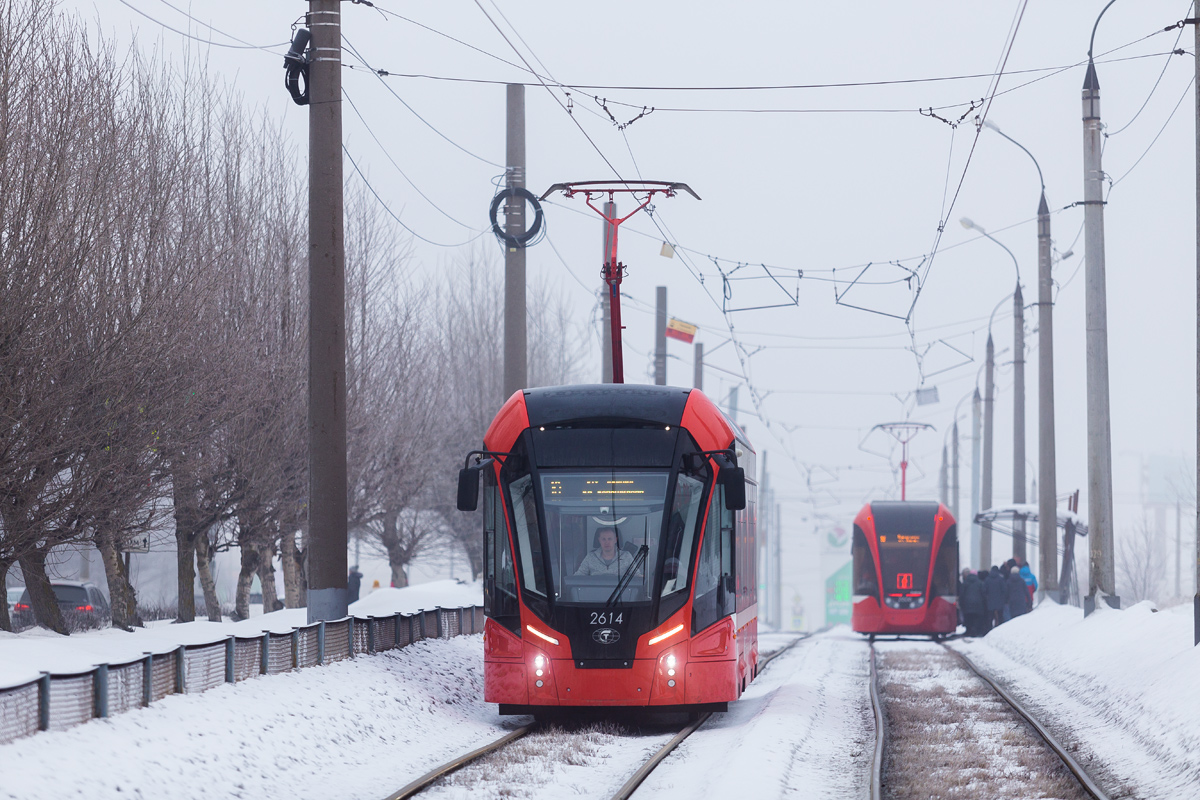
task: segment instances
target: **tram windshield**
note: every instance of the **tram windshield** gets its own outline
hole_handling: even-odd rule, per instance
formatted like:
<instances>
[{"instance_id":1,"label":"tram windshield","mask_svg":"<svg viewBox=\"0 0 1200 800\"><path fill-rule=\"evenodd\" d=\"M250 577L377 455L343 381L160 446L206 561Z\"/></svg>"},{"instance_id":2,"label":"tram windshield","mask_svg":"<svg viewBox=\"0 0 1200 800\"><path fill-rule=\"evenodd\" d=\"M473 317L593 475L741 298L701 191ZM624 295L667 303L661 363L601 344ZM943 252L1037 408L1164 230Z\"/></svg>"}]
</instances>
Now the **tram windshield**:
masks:
<instances>
[{"instance_id":1,"label":"tram windshield","mask_svg":"<svg viewBox=\"0 0 1200 800\"><path fill-rule=\"evenodd\" d=\"M656 591L665 596L686 589L691 570L691 558L704 487L701 481L680 473L673 491L669 491L670 472L663 470L606 470L544 471L540 475L546 525L546 541L552 574L549 578L556 602L587 605L648 602ZM657 573L659 563L663 563L661 581Z\"/></svg>"},{"instance_id":2,"label":"tram windshield","mask_svg":"<svg viewBox=\"0 0 1200 800\"><path fill-rule=\"evenodd\" d=\"M883 585L883 594L887 597L922 597L925 592L928 576L932 538L932 525L929 531L881 524L883 520L876 518L876 529Z\"/></svg>"}]
</instances>

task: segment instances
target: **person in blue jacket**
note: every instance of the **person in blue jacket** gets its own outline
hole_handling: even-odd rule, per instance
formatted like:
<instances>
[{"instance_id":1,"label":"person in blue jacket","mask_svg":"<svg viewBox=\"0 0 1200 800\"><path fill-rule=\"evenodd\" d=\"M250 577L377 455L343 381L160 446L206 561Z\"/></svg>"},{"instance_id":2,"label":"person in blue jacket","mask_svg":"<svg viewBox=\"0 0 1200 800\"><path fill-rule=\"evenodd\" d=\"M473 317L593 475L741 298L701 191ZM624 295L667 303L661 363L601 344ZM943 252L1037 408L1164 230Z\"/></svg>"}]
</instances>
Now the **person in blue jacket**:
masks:
<instances>
[{"instance_id":1,"label":"person in blue jacket","mask_svg":"<svg viewBox=\"0 0 1200 800\"><path fill-rule=\"evenodd\" d=\"M1038 588L1038 583L1036 577L1026 561L1023 557L1017 557L1016 560L1019 566L1019 573L1026 585L1029 596L1029 601L1030 607L1032 609L1034 594Z\"/></svg>"}]
</instances>

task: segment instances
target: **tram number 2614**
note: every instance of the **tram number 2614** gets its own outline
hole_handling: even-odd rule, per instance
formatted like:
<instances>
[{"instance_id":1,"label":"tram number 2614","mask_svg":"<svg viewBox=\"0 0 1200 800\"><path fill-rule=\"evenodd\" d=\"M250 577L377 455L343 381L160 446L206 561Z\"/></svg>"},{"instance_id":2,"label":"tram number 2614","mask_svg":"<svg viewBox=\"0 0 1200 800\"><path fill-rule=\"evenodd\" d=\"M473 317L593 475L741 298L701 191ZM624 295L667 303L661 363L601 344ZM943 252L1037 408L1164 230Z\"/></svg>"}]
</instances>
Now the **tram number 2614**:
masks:
<instances>
[{"instance_id":1,"label":"tram number 2614","mask_svg":"<svg viewBox=\"0 0 1200 800\"><path fill-rule=\"evenodd\" d=\"M623 612L597 612L593 611L591 614L590 625L606 625L621 624L623 621Z\"/></svg>"}]
</instances>

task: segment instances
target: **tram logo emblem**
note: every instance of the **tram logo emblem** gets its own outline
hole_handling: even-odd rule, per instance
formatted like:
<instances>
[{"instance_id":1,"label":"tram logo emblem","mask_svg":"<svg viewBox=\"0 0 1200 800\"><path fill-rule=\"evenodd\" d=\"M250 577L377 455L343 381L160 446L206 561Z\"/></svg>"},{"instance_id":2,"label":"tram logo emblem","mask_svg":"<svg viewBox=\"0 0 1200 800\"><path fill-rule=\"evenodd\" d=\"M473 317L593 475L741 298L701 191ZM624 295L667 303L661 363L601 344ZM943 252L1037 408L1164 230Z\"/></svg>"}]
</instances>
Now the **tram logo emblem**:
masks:
<instances>
[{"instance_id":1,"label":"tram logo emblem","mask_svg":"<svg viewBox=\"0 0 1200 800\"><path fill-rule=\"evenodd\" d=\"M592 636L593 640L602 645L608 645L616 643L620 639L620 635L619 631L609 628L600 628L593 631Z\"/></svg>"}]
</instances>

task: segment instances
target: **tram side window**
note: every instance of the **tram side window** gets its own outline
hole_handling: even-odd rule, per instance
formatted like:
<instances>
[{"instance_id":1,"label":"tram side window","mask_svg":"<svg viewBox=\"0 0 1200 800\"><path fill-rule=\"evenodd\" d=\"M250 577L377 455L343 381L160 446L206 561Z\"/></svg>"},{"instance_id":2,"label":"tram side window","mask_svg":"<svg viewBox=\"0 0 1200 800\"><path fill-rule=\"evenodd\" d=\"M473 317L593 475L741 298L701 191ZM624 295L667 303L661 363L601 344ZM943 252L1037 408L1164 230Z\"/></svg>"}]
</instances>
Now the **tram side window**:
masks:
<instances>
[{"instance_id":1,"label":"tram side window","mask_svg":"<svg viewBox=\"0 0 1200 800\"><path fill-rule=\"evenodd\" d=\"M712 493L707 523L698 557L693 608L692 632L697 633L733 612L734 522L734 512L725 509L723 491L717 486Z\"/></svg>"},{"instance_id":2,"label":"tram side window","mask_svg":"<svg viewBox=\"0 0 1200 800\"><path fill-rule=\"evenodd\" d=\"M493 468L484 469L483 510L484 514L484 561L486 570L485 587L485 613L513 630L519 629L519 608L517 600L515 574L499 491L498 483Z\"/></svg>"},{"instance_id":3,"label":"tram side window","mask_svg":"<svg viewBox=\"0 0 1200 800\"><path fill-rule=\"evenodd\" d=\"M879 592L877 572L875 560L870 549L864 532L860 526L854 524L852 541L853 579L854 585L853 594L871 596L879 600Z\"/></svg>"},{"instance_id":4,"label":"tram side window","mask_svg":"<svg viewBox=\"0 0 1200 800\"><path fill-rule=\"evenodd\" d=\"M541 533L539 529L532 475L527 474L509 483L509 494L513 509L515 528L515 537L520 559L523 588L544 596L547 594Z\"/></svg>"},{"instance_id":5,"label":"tram side window","mask_svg":"<svg viewBox=\"0 0 1200 800\"><path fill-rule=\"evenodd\" d=\"M932 574L929 596L948 595L953 595L957 594L958 564L958 546L956 530L956 525L951 525L943 538L938 551Z\"/></svg>"}]
</instances>

